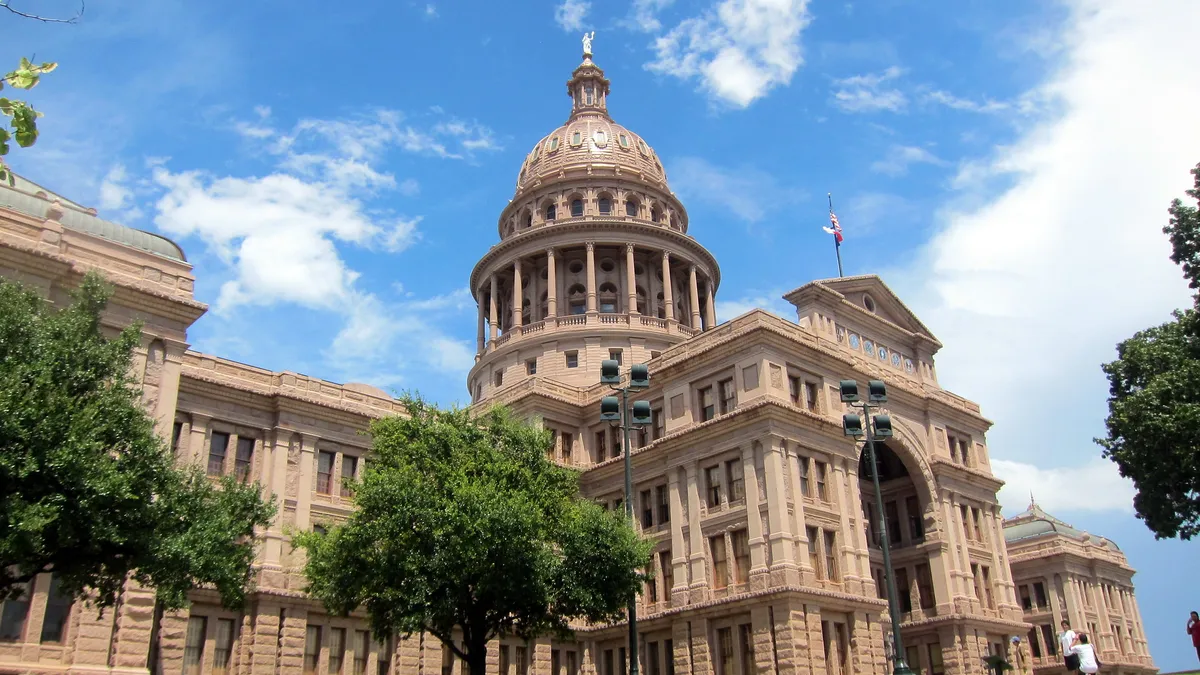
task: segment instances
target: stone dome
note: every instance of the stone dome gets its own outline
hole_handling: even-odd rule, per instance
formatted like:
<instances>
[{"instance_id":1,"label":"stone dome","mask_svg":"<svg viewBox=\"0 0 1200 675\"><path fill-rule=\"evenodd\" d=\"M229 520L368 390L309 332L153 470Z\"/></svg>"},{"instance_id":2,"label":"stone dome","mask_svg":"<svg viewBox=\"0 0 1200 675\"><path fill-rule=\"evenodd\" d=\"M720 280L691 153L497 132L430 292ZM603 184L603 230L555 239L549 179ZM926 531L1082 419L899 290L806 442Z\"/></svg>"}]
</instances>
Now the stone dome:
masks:
<instances>
[{"instance_id":1,"label":"stone dome","mask_svg":"<svg viewBox=\"0 0 1200 675\"><path fill-rule=\"evenodd\" d=\"M642 137L614 121L608 113L606 104L610 85L602 70L591 60L590 55L585 55L584 61L576 68L567 84L568 94L573 100L572 112L567 122L539 140L528 154L520 169L516 187L517 194L563 175L581 170L594 174L624 176L667 189L666 174L656 153Z\"/></svg>"}]
</instances>

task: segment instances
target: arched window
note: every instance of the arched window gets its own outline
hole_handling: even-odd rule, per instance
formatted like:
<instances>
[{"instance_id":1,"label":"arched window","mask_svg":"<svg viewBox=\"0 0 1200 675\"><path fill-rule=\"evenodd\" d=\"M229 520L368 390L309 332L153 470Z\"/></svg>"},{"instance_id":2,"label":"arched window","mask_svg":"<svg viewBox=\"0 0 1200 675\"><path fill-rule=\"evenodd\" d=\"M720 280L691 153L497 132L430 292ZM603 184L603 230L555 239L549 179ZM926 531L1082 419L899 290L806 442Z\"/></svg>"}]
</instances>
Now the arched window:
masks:
<instances>
[{"instance_id":1,"label":"arched window","mask_svg":"<svg viewBox=\"0 0 1200 675\"><path fill-rule=\"evenodd\" d=\"M556 205L552 203L546 207L546 221L552 221L556 219Z\"/></svg>"},{"instance_id":2,"label":"arched window","mask_svg":"<svg viewBox=\"0 0 1200 675\"><path fill-rule=\"evenodd\" d=\"M644 289L640 287L636 287L636 296L637 310L639 314L646 314L646 295Z\"/></svg>"},{"instance_id":3,"label":"arched window","mask_svg":"<svg viewBox=\"0 0 1200 675\"><path fill-rule=\"evenodd\" d=\"M569 313L573 315L578 315L586 313L586 290L584 286L580 284L575 284L569 288L567 292L569 309Z\"/></svg>"},{"instance_id":4,"label":"arched window","mask_svg":"<svg viewBox=\"0 0 1200 675\"><path fill-rule=\"evenodd\" d=\"M663 212L659 206L655 205L652 209L651 215L653 222L657 223L661 223L663 218Z\"/></svg>"},{"instance_id":5,"label":"arched window","mask_svg":"<svg viewBox=\"0 0 1200 675\"><path fill-rule=\"evenodd\" d=\"M599 213L602 215L610 215L611 211L611 200L607 197L601 197L598 202Z\"/></svg>"},{"instance_id":6,"label":"arched window","mask_svg":"<svg viewBox=\"0 0 1200 675\"><path fill-rule=\"evenodd\" d=\"M540 299L540 318L545 319L548 315L548 292L542 292Z\"/></svg>"},{"instance_id":7,"label":"arched window","mask_svg":"<svg viewBox=\"0 0 1200 675\"><path fill-rule=\"evenodd\" d=\"M533 217L532 213L527 212L524 219L524 223L523 227L528 228L532 226Z\"/></svg>"},{"instance_id":8,"label":"arched window","mask_svg":"<svg viewBox=\"0 0 1200 675\"><path fill-rule=\"evenodd\" d=\"M666 319L664 296L663 292L659 292L656 297L657 301L656 306L657 311L656 312L657 318L662 319Z\"/></svg>"},{"instance_id":9,"label":"arched window","mask_svg":"<svg viewBox=\"0 0 1200 675\"><path fill-rule=\"evenodd\" d=\"M632 217L637 217L638 213L638 205L635 199L630 199L625 202L625 211L627 216Z\"/></svg>"},{"instance_id":10,"label":"arched window","mask_svg":"<svg viewBox=\"0 0 1200 675\"><path fill-rule=\"evenodd\" d=\"M617 306L617 288L612 282L607 282L600 285L598 294L599 310L602 313L615 313L618 311Z\"/></svg>"},{"instance_id":11,"label":"arched window","mask_svg":"<svg viewBox=\"0 0 1200 675\"><path fill-rule=\"evenodd\" d=\"M674 229L678 230L682 228L680 228L679 221L675 212L671 212L670 219L670 226Z\"/></svg>"},{"instance_id":12,"label":"arched window","mask_svg":"<svg viewBox=\"0 0 1200 675\"><path fill-rule=\"evenodd\" d=\"M570 208L572 217L583 217L583 203L581 199L574 199L571 203Z\"/></svg>"}]
</instances>

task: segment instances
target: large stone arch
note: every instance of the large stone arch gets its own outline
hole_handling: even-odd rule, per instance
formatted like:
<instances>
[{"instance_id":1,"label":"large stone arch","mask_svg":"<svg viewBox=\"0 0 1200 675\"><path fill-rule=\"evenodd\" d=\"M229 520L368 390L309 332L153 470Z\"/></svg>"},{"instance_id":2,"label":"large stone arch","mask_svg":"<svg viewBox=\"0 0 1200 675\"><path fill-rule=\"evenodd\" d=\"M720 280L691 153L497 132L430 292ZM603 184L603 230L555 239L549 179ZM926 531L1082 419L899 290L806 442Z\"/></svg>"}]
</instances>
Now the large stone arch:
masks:
<instances>
[{"instance_id":1,"label":"large stone arch","mask_svg":"<svg viewBox=\"0 0 1200 675\"><path fill-rule=\"evenodd\" d=\"M937 497L937 482L928 461L924 445L917 433L912 430L910 422L891 414L894 436L886 441L887 445L903 464L915 486L920 504L923 511L925 531L941 530L940 501ZM861 475L860 480L870 481L870 475Z\"/></svg>"}]
</instances>

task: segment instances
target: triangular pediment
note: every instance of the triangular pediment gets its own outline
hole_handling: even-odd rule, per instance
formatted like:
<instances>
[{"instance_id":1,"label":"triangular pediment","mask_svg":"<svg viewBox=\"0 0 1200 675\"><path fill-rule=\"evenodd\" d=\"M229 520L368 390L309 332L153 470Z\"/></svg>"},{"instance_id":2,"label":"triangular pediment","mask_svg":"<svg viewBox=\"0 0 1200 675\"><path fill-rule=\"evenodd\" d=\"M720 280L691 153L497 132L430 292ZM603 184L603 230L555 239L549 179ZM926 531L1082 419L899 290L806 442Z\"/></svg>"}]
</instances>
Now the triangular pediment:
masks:
<instances>
[{"instance_id":1,"label":"triangular pediment","mask_svg":"<svg viewBox=\"0 0 1200 675\"><path fill-rule=\"evenodd\" d=\"M791 292L783 297L795 304L805 296L807 291L811 292L820 291L831 292L844 303L864 312L878 317L908 332L925 337L934 342L938 342L929 329L882 280L879 276L874 274L816 280Z\"/></svg>"}]
</instances>

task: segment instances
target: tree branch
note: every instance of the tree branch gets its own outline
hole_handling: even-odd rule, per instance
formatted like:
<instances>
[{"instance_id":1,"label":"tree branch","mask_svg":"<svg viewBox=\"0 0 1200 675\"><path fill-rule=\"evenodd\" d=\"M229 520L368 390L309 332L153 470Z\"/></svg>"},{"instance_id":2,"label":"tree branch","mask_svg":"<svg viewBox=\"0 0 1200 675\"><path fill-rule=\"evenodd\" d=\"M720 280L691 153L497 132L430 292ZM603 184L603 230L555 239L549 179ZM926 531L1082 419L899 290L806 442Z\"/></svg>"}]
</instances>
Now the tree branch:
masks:
<instances>
[{"instance_id":1,"label":"tree branch","mask_svg":"<svg viewBox=\"0 0 1200 675\"><path fill-rule=\"evenodd\" d=\"M0 0L0 8L8 11L21 17L48 23L60 23L75 24L83 16L85 9L85 0L80 0L80 6L79 10L74 16L67 18L44 17L39 15L27 13L14 8L10 4L10 0Z\"/></svg>"}]
</instances>

